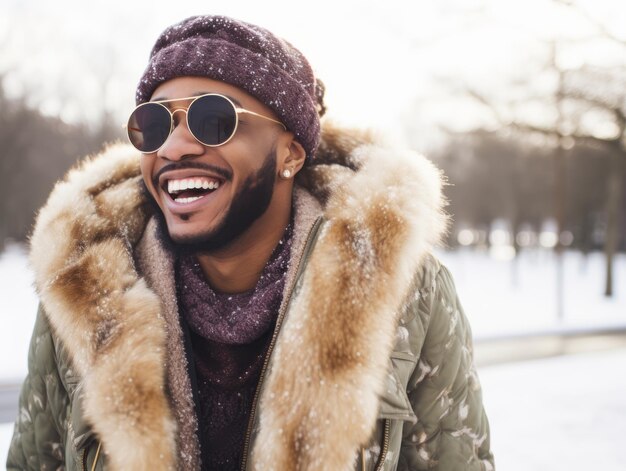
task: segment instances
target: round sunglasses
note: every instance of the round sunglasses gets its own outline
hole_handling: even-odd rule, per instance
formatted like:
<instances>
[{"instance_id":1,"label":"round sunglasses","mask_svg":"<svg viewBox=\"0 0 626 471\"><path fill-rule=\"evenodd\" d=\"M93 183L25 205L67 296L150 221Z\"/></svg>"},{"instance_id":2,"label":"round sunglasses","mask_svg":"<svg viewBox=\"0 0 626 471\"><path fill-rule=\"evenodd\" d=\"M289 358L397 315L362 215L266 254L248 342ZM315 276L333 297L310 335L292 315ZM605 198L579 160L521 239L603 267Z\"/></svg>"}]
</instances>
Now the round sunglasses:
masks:
<instances>
[{"instance_id":1,"label":"round sunglasses","mask_svg":"<svg viewBox=\"0 0 626 471\"><path fill-rule=\"evenodd\" d=\"M213 93L198 96L146 102L137 106L129 117L126 127L129 140L136 149L143 153L152 153L158 151L164 144L174 129L174 114L179 111L185 112L186 120L189 131L196 140L205 146L214 147L223 145L230 141L235 134L239 123L239 114L244 113L259 117L280 125L286 130L286 126L281 122L254 112L238 107L226 96ZM192 100L187 108L175 108L171 110L163 103Z\"/></svg>"}]
</instances>

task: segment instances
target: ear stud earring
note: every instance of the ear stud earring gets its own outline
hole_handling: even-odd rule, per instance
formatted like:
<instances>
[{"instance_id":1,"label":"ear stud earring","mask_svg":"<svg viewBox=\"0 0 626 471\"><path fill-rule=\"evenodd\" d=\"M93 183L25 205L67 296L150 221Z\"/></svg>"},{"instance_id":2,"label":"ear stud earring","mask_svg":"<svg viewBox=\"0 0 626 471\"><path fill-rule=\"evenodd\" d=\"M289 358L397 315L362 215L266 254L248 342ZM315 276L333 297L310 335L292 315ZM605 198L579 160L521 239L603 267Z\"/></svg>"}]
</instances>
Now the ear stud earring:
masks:
<instances>
[{"instance_id":1,"label":"ear stud earring","mask_svg":"<svg viewBox=\"0 0 626 471\"><path fill-rule=\"evenodd\" d=\"M291 177L291 171L289 169L285 169L284 171L283 169L282 176L286 179L287 179Z\"/></svg>"}]
</instances>

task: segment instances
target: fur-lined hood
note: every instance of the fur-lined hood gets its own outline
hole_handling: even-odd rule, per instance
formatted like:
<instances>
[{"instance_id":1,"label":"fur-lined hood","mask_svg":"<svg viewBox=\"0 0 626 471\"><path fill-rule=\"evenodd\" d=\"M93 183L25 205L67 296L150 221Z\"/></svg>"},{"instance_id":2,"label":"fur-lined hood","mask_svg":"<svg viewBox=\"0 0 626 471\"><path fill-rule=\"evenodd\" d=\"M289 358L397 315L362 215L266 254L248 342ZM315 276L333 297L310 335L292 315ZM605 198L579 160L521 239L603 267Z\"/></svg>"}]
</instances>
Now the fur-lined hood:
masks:
<instances>
[{"instance_id":1,"label":"fur-lined hood","mask_svg":"<svg viewBox=\"0 0 626 471\"><path fill-rule=\"evenodd\" d=\"M315 197L326 221L310 256L275 347L259 408L260 427L252 457L253 469L349 469L355 448L366 441L374 424L400 306L425 255L442 241L449 222L441 187L446 183L440 171L419 154L395 148L370 134L325 126L315 163L298 174L297 183ZM168 393L169 342L173 329L164 313L164 302L139 271L133 254L144 236L151 214L140 190L139 154L130 146L118 144L79 164L56 187L38 216L31 242L31 263L35 271L36 287L54 333L67 351L84 387L83 413L102 442L113 469L166 469L181 462L179 424ZM275 397L299 397L298 401L270 400Z\"/></svg>"}]
</instances>

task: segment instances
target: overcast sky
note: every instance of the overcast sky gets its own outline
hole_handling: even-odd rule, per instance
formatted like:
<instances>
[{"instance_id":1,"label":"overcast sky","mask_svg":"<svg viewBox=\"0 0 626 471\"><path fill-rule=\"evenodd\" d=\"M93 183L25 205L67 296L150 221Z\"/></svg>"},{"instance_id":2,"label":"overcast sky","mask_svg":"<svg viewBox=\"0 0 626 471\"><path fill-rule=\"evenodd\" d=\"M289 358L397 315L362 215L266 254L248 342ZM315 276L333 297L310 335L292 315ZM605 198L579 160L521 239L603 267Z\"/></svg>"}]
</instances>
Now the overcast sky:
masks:
<instances>
[{"instance_id":1,"label":"overcast sky","mask_svg":"<svg viewBox=\"0 0 626 471\"><path fill-rule=\"evenodd\" d=\"M558 4L555 0L388 0L382 1L346 0L303 2L270 0L213 2L199 1L172 2L124 1L83 1L3 0L0 4L0 72L6 72L5 87L9 95L26 95L30 104L70 122L84 119L95 120L105 107L122 123L133 106L134 89L155 39L164 28L191 15L209 13L227 15L264 26L302 50L327 88L328 116L347 124L396 130L399 120L410 120L423 130L440 124L462 130L490 117L479 106L455 92L463 82L497 96L506 96L513 89L511 84L534 80L535 87L551 87L551 79L537 72L546 56L545 39L585 38L597 32L581 13ZM578 42L575 47L563 47L559 59L571 68L583 62L605 64L623 60L624 50L608 43L589 39ZM616 34L625 36L626 2L618 0L579 0L580 7Z\"/></svg>"}]
</instances>

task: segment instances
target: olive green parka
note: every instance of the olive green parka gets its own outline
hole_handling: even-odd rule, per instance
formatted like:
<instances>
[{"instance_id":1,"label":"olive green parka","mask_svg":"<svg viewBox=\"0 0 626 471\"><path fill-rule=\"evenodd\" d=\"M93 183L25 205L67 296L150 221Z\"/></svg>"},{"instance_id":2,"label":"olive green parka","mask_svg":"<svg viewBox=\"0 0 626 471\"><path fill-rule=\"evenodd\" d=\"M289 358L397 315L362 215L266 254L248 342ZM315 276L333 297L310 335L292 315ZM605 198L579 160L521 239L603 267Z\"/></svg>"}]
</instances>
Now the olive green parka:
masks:
<instances>
[{"instance_id":1,"label":"olive green parka","mask_svg":"<svg viewBox=\"0 0 626 471\"><path fill-rule=\"evenodd\" d=\"M372 135L326 125L315 161L298 174L294 191L295 224L291 259L278 319L257 390L245 442L243 470L387 470L494 470L489 429L473 359L471 332L449 271L432 253L450 224L442 191L445 179L426 157L397 148ZM119 144L79 164L57 185L38 217L32 238L30 257L41 302L29 353L29 371L21 392L18 415L6 465L10 469L200 470L201 458L184 332L179 321L174 281L173 256L160 243L151 211L140 188L139 156L131 147Z\"/></svg>"}]
</instances>

